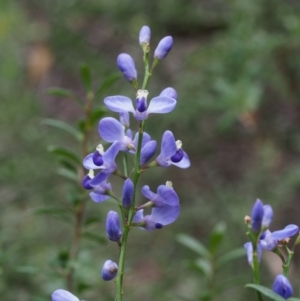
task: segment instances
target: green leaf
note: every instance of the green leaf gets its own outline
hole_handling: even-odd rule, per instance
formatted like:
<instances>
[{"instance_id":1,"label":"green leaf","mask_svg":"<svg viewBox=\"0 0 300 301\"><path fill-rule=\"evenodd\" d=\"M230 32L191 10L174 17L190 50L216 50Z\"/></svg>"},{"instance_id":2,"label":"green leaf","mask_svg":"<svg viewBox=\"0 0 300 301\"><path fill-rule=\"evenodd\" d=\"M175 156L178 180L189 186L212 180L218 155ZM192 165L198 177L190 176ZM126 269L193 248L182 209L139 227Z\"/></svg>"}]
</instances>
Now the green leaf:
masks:
<instances>
[{"instance_id":1,"label":"green leaf","mask_svg":"<svg viewBox=\"0 0 300 301\"><path fill-rule=\"evenodd\" d=\"M264 295L272 300L277 301L283 301L287 300L281 297L281 296L274 292L270 289L260 285L254 284L248 284L244 287L249 288L251 288L257 291L258 291Z\"/></svg>"},{"instance_id":2,"label":"green leaf","mask_svg":"<svg viewBox=\"0 0 300 301\"><path fill-rule=\"evenodd\" d=\"M99 88L96 93L96 97L101 95L102 94L107 90L118 80L122 77L121 73L119 72L112 74L106 78Z\"/></svg>"},{"instance_id":3,"label":"green leaf","mask_svg":"<svg viewBox=\"0 0 300 301\"><path fill-rule=\"evenodd\" d=\"M216 265L218 268L227 263L235 259L242 257L246 257L246 250L243 248L238 248L233 250L218 258L216 262Z\"/></svg>"},{"instance_id":4,"label":"green leaf","mask_svg":"<svg viewBox=\"0 0 300 301\"><path fill-rule=\"evenodd\" d=\"M188 235L184 234L178 234L176 238L177 242L178 242L189 249L202 256L206 258L210 258L211 256L209 252L204 245L192 237Z\"/></svg>"},{"instance_id":5,"label":"green leaf","mask_svg":"<svg viewBox=\"0 0 300 301\"><path fill-rule=\"evenodd\" d=\"M46 118L42 120L42 124L48 125L65 131L74 136L76 140L81 141L82 141L84 137L82 133L75 128L64 122L59 120L53 119L48 119Z\"/></svg>"},{"instance_id":6,"label":"green leaf","mask_svg":"<svg viewBox=\"0 0 300 301\"><path fill-rule=\"evenodd\" d=\"M222 222L219 222L215 227L212 232L210 237L209 246L209 250L212 255L214 255L218 249L224 237L226 230L226 224Z\"/></svg>"},{"instance_id":7,"label":"green leaf","mask_svg":"<svg viewBox=\"0 0 300 301\"><path fill-rule=\"evenodd\" d=\"M91 91L92 85L92 81L91 72L89 66L86 64L82 64L80 67L80 76L84 86L87 93L90 93Z\"/></svg>"},{"instance_id":8,"label":"green leaf","mask_svg":"<svg viewBox=\"0 0 300 301\"><path fill-rule=\"evenodd\" d=\"M193 262L193 266L203 274L207 279L211 279L213 272L212 267L209 261L208 260L199 258Z\"/></svg>"},{"instance_id":9,"label":"green leaf","mask_svg":"<svg viewBox=\"0 0 300 301\"><path fill-rule=\"evenodd\" d=\"M81 160L77 155L76 153L71 150L67 148L56 146L48 146L47 150L52 153L60 157L62 157L66 159L68 159L74 162L75 164L80 165L82 164Z\"/></svg>"},{"instance_id":10,"label":"green leaf","mask_svg":"<svg viewBox=\"0 0 300 301\"><path fill-rule=\"evenodd\" d=\"M83 238L94 241L95 242L97 242L101 244L106 244L107 242L107 241L106 237L93 233L89 232L84 232L82 235Z\"/></svg>"},{"instance_id":11,"label":"green leaf","mask_svg":"<svg viewBox=\"0 0 300 301\"><path fill-rule=\"evenodd\" d=\"M103 106L101 107L95 108L91 113L89 117L89 120L88 120L91 127L93 127L97 121L98 122L107 112L107 109Z\"/></svg>"},{"instance_id":12,"label":"green leaf","mask_svg":"<svg viewBox=\"0 0 300 301\"><path fill-rule=\"evenodd\" d=\"M71 170L64 168L59 168L57 172L57 174L68 179L72 181L75 181L77 184L79 180L78 178L78 174L76 172L72 172Z\"/></svg>"},{"instance_id":13,"label":"green leaf","mask_svg":"<svg viewBox=\"0 0 300 301\"><path fill-rule=\"evenodd\" d=\"M298 298L290 298L286 300L290 301L300 301L300 299Z\"/></svg>"},{"instance_id":14,"label":"green leaf","mask_svg":"<svg viewBox=\"0 0 300 301\"><path fill-rule=\"evenodd\" d=\"M62 208L48 207L39 207L37 208L32 208L30 211L29 209L29 213L34 214L65 214L67 212L66 209Z\"/></svg>"},{"instance_id":15,"label":"green leaf","mask_svg":"<svg viewBox=\"0 0 300 301\"><path fill-rule=\"evenodd\" d=\"M84 225L85 226L91 226L91 225L99 223L101 220L101 218L94 216L95 217L90 217L85 220Z\"/></svg>"},{"instance_id":16,"label":"green leaf","mask_svg":"<svg viewBox=\"0 0 300 301\"><path fill-rule=\"evenodd\" d=\"M51 88L47 89L47 94L51 95L56 96L67 98L69 98L76 101L80 106L82 106L82 102L80 98L76 96L73 92L66 89L60 88Z\"/></svg>"}]
</instances>

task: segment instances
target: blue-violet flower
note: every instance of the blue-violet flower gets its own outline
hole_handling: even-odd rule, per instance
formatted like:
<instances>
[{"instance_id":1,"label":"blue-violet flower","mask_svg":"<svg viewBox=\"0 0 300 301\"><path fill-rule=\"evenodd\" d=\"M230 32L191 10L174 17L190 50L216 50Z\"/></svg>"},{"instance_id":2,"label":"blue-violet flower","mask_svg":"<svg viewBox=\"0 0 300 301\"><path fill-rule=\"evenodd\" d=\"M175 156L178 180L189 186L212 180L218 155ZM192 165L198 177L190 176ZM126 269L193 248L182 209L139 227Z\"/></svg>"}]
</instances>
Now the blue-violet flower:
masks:
<instances>
[{"instance_id":1,"label":"blue-violet flower","mask_svg":"<svg viewBox=\"0 0 300 301\"><path fill-rule=\"evenodd\" d=\"M71 293L67 291L62 289L59 289L54 291L51 297L52 299L52 301L79 301L79 300L76 296Z\"/></svg>"},{"instance_id":2,"label":"blue-violet flower","mask_svg":"<svg viewBox=\"0 0 300 301\"><path fill-rule=\"evenodd\" d=\"M151 35L151 31L149 27L147 26L143 26L140 31L139 34L139 44L141 45L145 44L148 45L150 41Z\"/></svg>"},{"instance_id":3,"label":"blue-violet flower","mask_svg":"<svg viewBox=\"0 0 300 301\"><path fill-rule=\"evenodd\" d=\"M127 178L124 183L122 197L122 204L124 208L128 208L131 206L134 192L134 185L131 179L129 178Z\"/></svg>"},{"instance_id":4,"label":"blue-violet flower","mask_svg":"<svg viewBox=\"0 0 300 301\"><path fill-rule=\"evenodd\" d=\"M117 212L113 211L109 211L106 218L106 232L107 236L111 241L118 242L120 239L122 235L119 216Z\"/></svg>"},{"instance_id":5,"label":"blue-violet flower","mask_svg":"<svg viewBox=\"0 0 300 301\"><path fill-rule=\"evenodd\" d=\"M173 45L173 38L170 36L166 36L168 37L164 37L159 43L156 49L155 50L154 54L154 58L156 58L160 60L163 60L167 55L171 49Z\"/></svg>"},{"instance_id":6,"label":"blue-violet flower","mask_svg":"<svg viewBox=\"0 0 300 301\"><path fill-rule=\"evenodd\" d=\"M124 78L129 82L131 82L137 80L137 72L135 66L134 60L133 59L130 55L125 53L121 53L117 58L117 65L119 69L123 74Z\"/></svg>"},{"instance_id":7,"label":"blue-violet flower","mask_svg":"<svg viewBox=\"0 0 300 301\"><path fill-rule=\"evenodd\" d=\"M291 297L293 293L293 290L291 285L289 281L284 275L280 274L275 278L273 285L272 290L279 295L285 299L287 299Z\"/></svg>"},{"instance_id":8,"label":"blue-violet flower","mask_svg":"<svg viewBox=\"0 0 300 301\"><path fill-rule=\"evenodd\" d=\"M102 271L102 276L103 280L108 281L113 279L117 275L118 269L118 265L114 262L110 260L106 260L103 266Z\"/></svg>"},{"instance_id":9,"label":"blue-violet flower","mask_svg":"<svg viewBox=\"0 0 300 301\"><path fill-rule=\"evenodd\" d=\"M174 134L170 131L165 131L162 138L161 148L161 152L157 158L156 159L157 164L162 167L166 167L171 165L172 164L178 167L183 168L188 168L190 165L190 161L188 155L183 151L182 146L182 142L179 140L175 141Z\"/></svg>"},{"instance_id":10,"label":"blue-violet flower","mask_svg":"<svg viewBox=\"0 0 300 301\"><path fill-rule=\"evenodd\" d=\"M152 207L151 214L149 215L143 216L143 209L138 210L134 218L134 222L145 228L146 230L151 231L155 229L159 229L173 222L178 218L180 211L179 199L176 193L172 187L172 183L167 181L166 185L160 185L157 190L157 194L153 193L147 185L142 188L142 194L151 201L142 206L139 208Z\"/></svg>"},{"instance_id":11,"label":"blue-violet flower","mask_svg":"<svg viewBox=\"0 0 300 301\"><path fill-rule=\"evenodd\" d=\"M175 108L176 104L176 99L165 96L159 96L152 98L148 107L147 102L148 90L138 90L136 100L136 111L134 108L131 99L127 97L123 96L112 96L104 98L104 102L108 109L112 110L111 111L120 113L123 112L131 112L138 121L141 121L147 119L149 114L153 113L162 114L169 113Z\"/></svg>"}]
</instances>

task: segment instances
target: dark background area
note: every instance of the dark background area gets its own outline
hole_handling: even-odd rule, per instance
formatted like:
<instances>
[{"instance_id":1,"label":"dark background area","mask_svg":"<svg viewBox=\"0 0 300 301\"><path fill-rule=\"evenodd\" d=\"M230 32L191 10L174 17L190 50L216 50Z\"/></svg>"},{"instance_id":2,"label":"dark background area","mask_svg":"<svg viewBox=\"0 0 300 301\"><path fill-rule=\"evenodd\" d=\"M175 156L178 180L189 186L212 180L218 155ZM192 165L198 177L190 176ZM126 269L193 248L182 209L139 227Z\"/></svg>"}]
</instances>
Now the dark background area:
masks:
<instances>
[{"instance_id":1,"label":"dark background area","mask_svg":"<svg viewBox=\"0 0 300 301\"><path fill-rule=\"evenodd\" d=\"M243 219L249 213L256 198L261 198L264 203L272 205L275 212L272 230L279 229L289 223L299 224L300 172L300 1L262 0L195 1L179 0L150 1L118 0L100 0L22 1L2 0L0 4L0 122L1 126L0 141L0 294L3 300L46 301L55 289L64 287L63 279L56 274L57 252L70 248L72 225L52 216L34 214L35 208L59 205L67 196L69 182L56 174L57 167L53 156L46 151L49 144L66 145L77 151L75 142L65 134L42 124L42 118L56 118L75 125L81 113L75 102L47 95L46 90L52 86L70 89L80 96L84 95L78 71L80 64L85 63L90 66L93 76L93 84L96 88L107 76L117 71L116 58L120 52L130 53L135 60L141 82L143 73L142 52L138 43L138 32L145 23L152 29L151 49L154 50L161 37L173 35L174 45L167 58L158 65L148 87L150 99L169 85L178 91L178 105L171 114L151 116L147 124L147 131L160 142L162 133L167 129L172 130L176 138L182 140L184 149L189 155L193 165L188 169L153 169L143 176L140 184L148 184L153 189L171 179L180 198L182 208L180 218L173 224L161 230L150 233L136 230L131 234L127 256L125 286L127 300L202 300L198 297L205 285L201 276L186 265L187 260L196 257L175 241L177 233L188 233L205 244L212 228L220 221L227 223L227 232L220 253L240 247L247 241ZM118 249L111 243L97 244L83 239L77 265L77 282L81 285L80 300L114 300L114 283L103 283L99 273L105 258L117 258ZM220 280L236 276L240 281L214 300L250 300L244 284L252 281L252 273L245 256L226 266L217 274ZM280 263L268 253L263 260L263 283L269 287L280 268ZM100 204L88 203L87 216L92 213L102 218L97 231L104 234L105 215L114 203ZM134 98L133 89L125 80L121 79L108 90L106 95L123 95ZM297 296L299 280L299 259L296 255L291 278ZM103 104L103 96L95 99L98 104ZM96 130L93 143L99 143Z\"/></svg>"}]
</instances>

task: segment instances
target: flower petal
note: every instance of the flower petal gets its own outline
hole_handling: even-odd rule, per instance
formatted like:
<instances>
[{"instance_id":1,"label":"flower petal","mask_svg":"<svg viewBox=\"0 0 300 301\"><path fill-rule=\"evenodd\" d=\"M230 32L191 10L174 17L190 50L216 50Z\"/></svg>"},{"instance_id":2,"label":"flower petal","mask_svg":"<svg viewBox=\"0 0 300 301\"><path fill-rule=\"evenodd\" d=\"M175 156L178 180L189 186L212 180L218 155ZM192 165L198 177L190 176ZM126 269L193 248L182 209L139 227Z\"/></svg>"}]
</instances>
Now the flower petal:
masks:
<instances>
[{"instance_id":1,"label":"flower petal","mask_svg":"<svg viewBox=\"0 0 300 301\"><path fill-rule=\"evenodd\" d=\"M104 102L108 109L109 109L114 112L120 112L118 113L125 112L135 112L135 110L133 106L132 101L130 98L124 96L118 95L116 96L110 96L105 98L104 101Z\"/></svg>"},{"instance_id":2,"label":"flower petal","mask_svg":"<svg viewBox=\"0 0 300 301\"><path fill-rule=\"evenodd\" d=\"M112 169L116 168L115 161L115 159L120 150L120 143L117 141L115 141L106 151L103 155L103 160L106 167L108 169L111 171Z\"/></svg>"},{"instance_id":3,"label":"flower petal","mask_svg":"<svg viewBox=\"0 0 300 301\"><path fill-rule=\"evenodd\" d=\"M145 144L145 145L141 150L140 165L142 165L142 166L147 163L154 154L156 152L157 142L154 140L152 140Z\"/></svg>"},{"instance_id":4,"label":"flower petal","mask_svg":"<svg viewBox=\"0 0 300 301\"><path fill-rule=\"evenodd\" d=\"M264 205L264 214L262 224L262 226L268 228L273 218L273 211L271 206L269 205Z\"/></svg>"},{"instance_id":5,"label":"flower petal","mask_svg":"<svg viewBox=\"0 0 300 301\"><path fill-rule=\"evenodd\" d=\"M146 185L142 187L142 192L145 197L152 201L156 196L156 194L151 191L148 185Z\"/></svg>"},{"instance_id":6,"label":"flower petal","mask_svg":"<svg viewBox=\"0 0 300 301\"><path fill-rule=\"evenodd\" d=\"M299 231L299 227L297 225L291 224L287 226L284 229L272 232L271 235L272 239L275 240L280 240L288 238L298 233Z\"/></svg>"},{"instance_id":7,"label":"flower petal","mask_svg":"<svg viewBox=\"0 0 300 301\"><path fill-rule=\"evenodd\" d=\"M163 96L159 96L152 99L151 100L148 107L147 114L154 113L162 114L171 112L175 107L177 102L176 101L175 99Z\"/></svg>"},{"instance_id":8,"label":"flower petal","mask_svg":"<svg viewBox=\"0 0 300 301\"><path fill-rule=\"evenodd\" d=\"M178 218L180 211L180 206L179 204L176 206L171 206L157 207L153 207L152 211L150 216L151 220L162 225L167 225L173 222Z\"/></svg>"},{"instance_id":9,"label":"flower petal","mask_svg":"<svg viewBox=\"0 0 300 301\"><path fill-rule=\"evenodd\" d=\"M287 299L291 297L293 293L293 289L288 279L284 275L280 274L275 279L272 288L272 290L285 299Z\"/></svg>"},{"instance_id":10,"label":"flower petal","mask_svg":"<svg viewBox=\"0 0 300 301\"><path fill-rule=\"evenodd\" d=\"M62 289L57 289L59 290L54 291L51 297L52 297L52 301L79 301L79 300L76 296L71 293L67 291Z\"/></svg>"},{"instance_id":11,"label":"flower petal","mask_svg":"<svg viewBox=\"0 0 300 301\"><path fill-rule=\"evenodd\" d=\"M94 170L95 169L102 169L103 167L104 166L99 166L95 165L93 161L93 157L94 153L87 155L84 159L83 161L83 165L86 169L90 170L90 169Z\"/></svg>"},{"instance_id":12,"label":"flower petal","mask_svg":"<svg viewBox=\"0 0 300 301\"><path fill-rule=\"evenodd\" d=\"M97 203L101 203L109 198L109 196L101 194L95 193L96 192L91 192L90 195L91 199L95 202Z\"/></svg>"},{"instance_id":13,"label":"flower petal","mask_svg":"<svg viewBox=\"0 0 300 301\"><path fill-rule=\"evenodd\" d=\"M140 210L138 210L134 216L133 218L133 222L138 223L142 221L143 221L144 218L143 213L144 210L142 209Z\"/></svg>"},{"instance_id":14,"label":"flower petal","mask_svg":"<svg viewBox=\"0 0 300 301\"><path fill-rule=\"evenodd\" d=\"M173 133L170 131L165 131L162 138L161 151L161 156L165 158L168 158L175 154L177 150L176 142Z\"/></svg>"},{"instance_id":15,"label":"flower petal","mask_svg":"<svg viewBox=\"0 0 300 301\"><path fill-rule=\"evenodd\" d=\"M160 94L160 96L164 96L175 99L176 101L177 99L177 93L175 89L171 87L167 87L169 88L165 88Z\"/></svg>"},{"instance_id":16,"label":"flower petal","mask_svg":"<svg viewBox=\"0 0 300 301\"><path fill-rule=\"evenodd\" d=\"M102 170L104 171L99 172L94 178L90 180L89 184L94 187L95 187L108 179L111 174L112 173L106 170Z\"/></svg>"},{"instance_id":17,"label":"flower petal","mask_svg":"<svg viewBox=\"0 0 300 301\"><path fill-rule=\"evenodd\" d=\"M164 205L172 206L176 206L179 204L179 200L178 196L173 188L169 187L165 185L160 185L157 190L158 195L159 199L162 199ZM157 205L156 203L155 201L155 205Z\"/></svg>"},{"instance_id":18,"label":"flower petal","mask_svg":"<svg viewBox=\"0 0 300 301\"><path fill-rule=\"evenodd\" d=\"M184 155L180 162L175 163L173 162L170 163L180 168L184 169L190 167L190 161L188 156L184 151Z\"/></svg>"},{"instance_id":19,"label":"flower petal","mask_svg":"<svg viewBox=\"0 0 300 301\"><path fill-rule=\"evenodd\" d=\"M114 142L118 140L123 140L121 139L125 136L124 132L124 128L120 122L116 119L111 117L107 117L100 120L98 130L100 135L105 141L110 142Z\"/></svg>"}]
</instances>

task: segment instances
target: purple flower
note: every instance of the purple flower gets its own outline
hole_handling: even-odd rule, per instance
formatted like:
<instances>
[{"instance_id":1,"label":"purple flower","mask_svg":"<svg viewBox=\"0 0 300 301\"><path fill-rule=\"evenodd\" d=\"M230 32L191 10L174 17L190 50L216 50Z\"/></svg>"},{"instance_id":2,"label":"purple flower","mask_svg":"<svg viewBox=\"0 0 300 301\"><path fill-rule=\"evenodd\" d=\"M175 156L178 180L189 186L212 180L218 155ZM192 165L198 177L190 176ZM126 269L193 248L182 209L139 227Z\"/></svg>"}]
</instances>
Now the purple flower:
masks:
<instances>
[{"instance_id":1,"label":"purple flower","mask_svg":"<svg viewBox=\"0 0 300 301\"><path fill-rule=\"evenodd\" d=\"M93 192L89 194L92 200L97 203L101 203L109 198L109 193L112 189L111 184L106 182L107 178L111 175L110 174L104 171L100 173L95 177L93 177L93 172L91 169L88 176L92 179L89 181L89 185L93 188Z\"/></svg>"},{"instance_id":2,"label":"purple flower","mask_svg":"<svg viewBox=\"0 0 300 301\"><path fill-rule=\"evenodd\" d=\"M149 27L147 26L143 26L140 31L139 36L139 44L141 45L145 44L148 45L150 41L151 35L151 31Z\"/></svg>"},{"instance_id":3,"label":"purple flower","mask_svg":"<svg viewBox=\"0 0 300 301\"><path fill-rule=\"evenodd\" d=\"M171 87L167 87L169 88L165 88L160 94L160 96L164 96L172 98L176 100L177 100L177 94L176 90Z\"/></svg>"},{"instance_id":4,"label":"purple flower","mask_svg":"<svg viewBox=\"0 0 300 301\"><path fill-rule=\"evenodd\" d=\"M124 208L128 208L131 206L134 192L134 185L131 179L129 178L125 180L123 188L122 199L122 203Z\"/></svg>"},{"instance_id":5,"label":"purple flower","mask_svg":"<svg viewBox=\"0 0 300 301\"><path fill-rule=\"evenodd\" d=\"M119 69L123 74L124 78L129 82L131 82L137 80L137 72L135 68L135 64L133 59L130 55L125 53L120 53L117 59L117 65Z\"/></svg>"},{"instance_id":6,"label":"purple flower","mask_svg":"<svg viewBox=\"0 0 300 301\"><path fill-rule=\"evenodd\" d=\"M110 260L106 260L103 266L102 271L102 276L103 280L107 281L112 280L116 276L118 271L118 267L116 263Z\"/></svg>"},{"instance_id":7,"label":"purple flower","mask_svg":"<svg viewBox=\"0 0 300 301\"><path fill-rule=\"evenodd\" d=\"M251 242L246 242L248 243L244 244L244 248L246 249L248 262L251 266L253 262L253 247ZM262 247L260 243L259 243L257 247L258 260L260 261L261 260L262 252Z\"/></svg>"},{"instance_id":8,"label":"purple flower","mask_svg":"<svg viewBox=\"0 0 300 301\"><path fill-rule=\"evenodd\" d=\"M108 237L111 241L118 242L120 239L122 235L122 233L120 225L120 221L118 213L114 211L109 211L106 218L106 233Z\"/></svg>"},{"instance_id":9,"label":"purple flower","mask_svg":"<svg viewBox=\"0 0 300 301\"><path fill-rule=\"evenodd\" d=\"M148 90L138 90L136 100L136 111L134 108L131 99L127 97L123 96L112 96L104 98L104 102L108 109L112 110L111 111L120 113L123 112L131 112L138 121L141 121L147 119L149 114L153 113L162 114L169 113L175 108L176 104L176 100L172 98L165 96L159 96L152 98L148 107L147 102Z\"/></svg>"},{"instance_id":10,"label":"purple flower","mask_svg":"<svg viewBox=\"0 0 300 301\"><path fill-rule=\"evenodd\" d=\"M54 291L51 297L52 297L52 301L79 301L79 299L71 293L67 291L62 289L57 289L59 290Z\"/></svg>"},{"instance_id":11,"label":"purple flower","mask_svg":"<svg viewBox=\"0 0 300 301\"><path fill-rule=\"evenodd\" d=\"M151 136L145 132L143 134L141 149L140 164L142 166L146 164L155 153L156 151L157 143L155 140L151 140ZM135 147L137 150L139 133L136 133L133 143Z\"/></svg>"},{"instance_id":12,"label":"purple flower","mask_svg":"<svg viewBox=\"0 0 300 301\"><path fill-rule=\"evenodd\" d=\"M120 149L120 143L117 142L119 141L113 141L114 143L108 148L106 152L105 153L103 147L101 144L97 146L96 151L86 156L83 161L83 166L87 169L91 170L102 169L114 170L118 169L114 161Z\"/></svg>"},{"instance_id":13,"label":"purple flower","mask_svg":"<svg viewBox=\"0 0 300 301\"><path fill-rule=\"evenodd\" d=\"M260 201L262 200L257 199L252 209L251 220L251 227L253 232L259 233L261 230L262 226L262 222L264 215L264 207L262 202Z\"/></svg>"},{"instance_id":14,"label":"purple flower","mask_svg":"<svg viewBox=\"0 0 300 301\"><path fill-rule=\"evenodd\" d=\"M293 293L293 289L289 281L284 275L280 274L275 278L273 285L272 290L279 295L285 299L287 299L291 297Z\"/></svg>"},{"instance_id":15,"label":"purple flower","mask_svg":"<svg viewBox=\"0 0 300 301\"><path fill-rule=\"evenodd\" d=\"M143 209L138 210L134 218L134 222L140 224L140 226L145 228L146 230L151 231L155 229L159 229L173 222L178 218L180 211L179 199L176 193L172 187L172 183L167 181L167 185L160 185L157 190L157 194L150 191L149 186L143 186L142 191L143 195L151 201L140 208L152 206L151 215L143 216Z\"/></svg>"},{"instance_id":16,"label":"purple flower","mask_svg":"<svg viewBox=\"0 0 300 301\"><path fill-rule=\"evenodd\" d=\"M171 49L173 45L173 38L170 36L166 36L168 37L164 37L159 43L156 49L155 50L154 54L154 58L156 58L160 60L163 60L167 55Z\"/></svg>"},{"instance_id":17,"label":"purple flower","mask_svg":"<svg viewBox=\"0 0 300 301\"><path fill-rule=\"evenodd\" d=\"M120 146L120 150L125 151L127 151L134 148L133 142L130 136L125 135L125 129L123 125L116 119L111 117L107 117L102 119L101 119L99 123L98 130L101 137L106 141L112 143L112 142L116 143L118 140L118 142Z\"/></svg>"},{"instance_id":18,"label":"purple flower","mask_svg":"<svg viewBox=\"0 0 300 301\"><path fill-rule=\"evenodd\" d=\"M190 161L188 155L184 152L182 148L181 149L182 144L180 140L176 141L175 140L173 133L170 131L165 131L165 133L163 134L161 146L161 151L160 155L156 158L156 161L159 166L166 167L171 165L172 164L178 167L183 168L188 168L190 165Z\"/></svg>"},{"instance_id":19,"label":"purple flower","mask_svg":"<svg viewBox=\"0 0 300 301\"><path fill-rule=\"evenodd\" d=\"M271 251L277 247L280 241L288 238L298 233L299 233L299 228L297 225L292 224L288 225L283 229L272 232L268 230L265 231L261 237L260 242L262 248Z\"/></svg>"}]
</instances>

